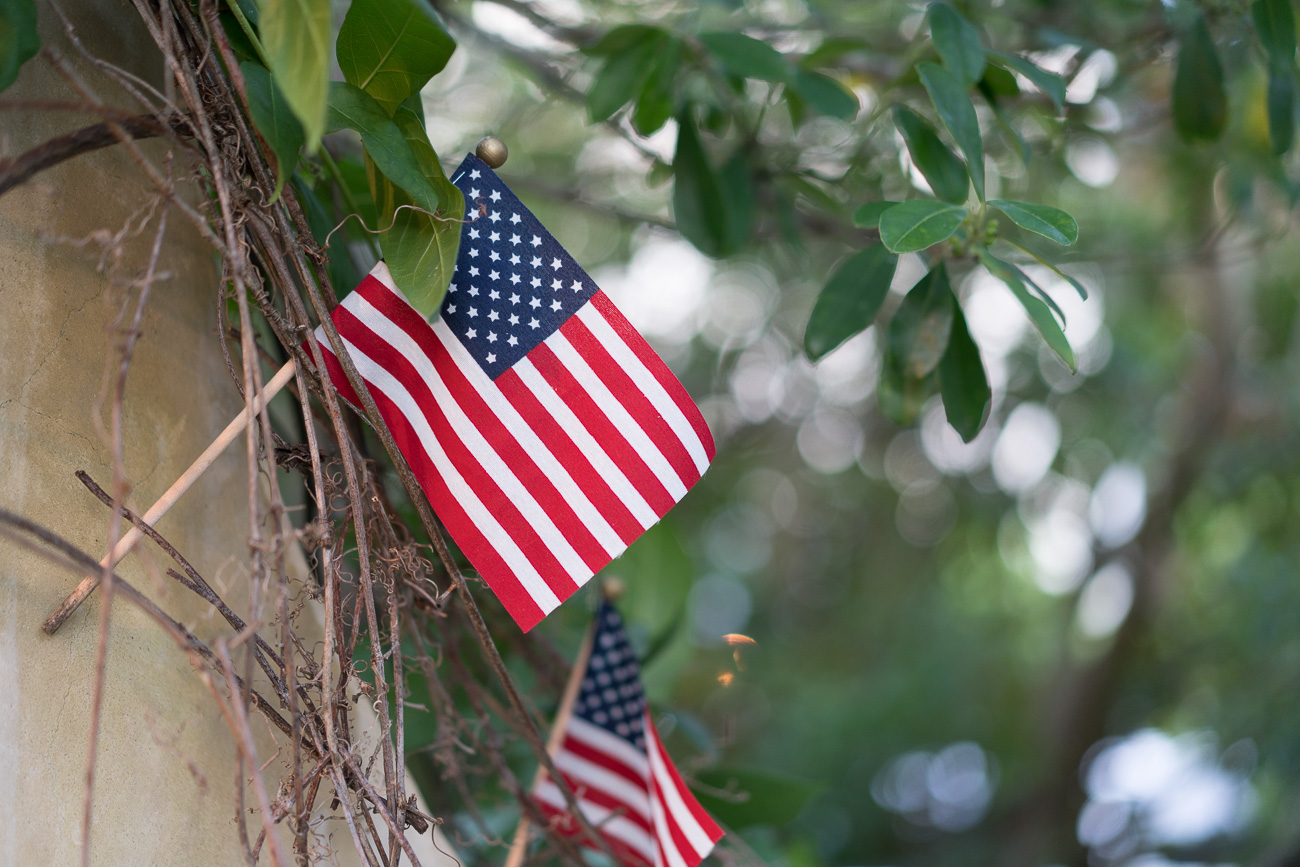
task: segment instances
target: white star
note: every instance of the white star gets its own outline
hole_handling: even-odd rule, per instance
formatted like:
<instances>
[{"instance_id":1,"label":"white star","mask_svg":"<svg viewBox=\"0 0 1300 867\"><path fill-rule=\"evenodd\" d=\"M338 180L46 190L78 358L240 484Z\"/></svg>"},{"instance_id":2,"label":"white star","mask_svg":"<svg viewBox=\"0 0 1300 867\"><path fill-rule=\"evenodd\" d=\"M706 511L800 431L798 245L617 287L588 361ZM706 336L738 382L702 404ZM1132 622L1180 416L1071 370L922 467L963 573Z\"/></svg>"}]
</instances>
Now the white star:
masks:
<instances>
[{"instance_id":1,"label":"white star","mask_svg":"<svg viewBox=\"0 0 1300 867\"><path fill-rule=\"evenodd\" d=\"M575 280L572 284L572 288L574 292L579 292L583 290L583 288L580 281Z\"/></svg>"},{"instance_id":2,"label":"white star","mask_svg":"<svg viewBox=\"0 0 1300 867\"><path fill-rule=\"evenodd\" d=\"M515 285L519 284L522 281L518 274L512 273L510 277L510 282Z\"/></svg>"},{"instance_id":3,"label":"white star","mask_svg":"<svg viewBox=\"0 0 1300 867\"><path fill-rule=\"evenodd\" d=\"M487 363L494 363L496 360L496 353L489 353L486 357Z\"/></svg>"},{"instance_id":4,"label":"white star","mask_svg":"<svg viewBox=\"0 0 1300 867\"><path fill-rule=\"evenodd\" d=\"M499 222L501 218L499 211L491 211L489 219L494 223Z\"/></svg>"},{"instance_id":5,"label":"white star","mask_svg":"<svg viewBox=\"0 0 1300 867\"><path fill-rule=\"evenodd\" d=\"M513 213L509 221L513 224L518 224L521 220L520 216L516 213Z\"/></svg>"},{"instance_id":6,"label":"white star","mask_svg":"<svg viewBox=\"0 0 1300 867\"><path fill-rule=\"evenodd\" d=\"M539 236L534 235L531 240L531 244L535 247L540 246L542 242Z\"/></svg>"},{"instance_id":7,"label":"white star","mask_svg":"<svg viewBox=\"0 0 1300 867\"><path fill-rule=\"evenodd\" d=\"M473 221L477 219L477 210L471 209L466 212L466 216L468 220Z\"/></svg>"},{"instance_id":8,"label":"white star","mask_svg":"<svg viewBox=\"0 0 1300 867\"><path fill-rule=\"evenodd\" d=\"M557 278L553 280L552 288L555 290L560 290L562 287L562 281Z\"/></svg>"},{"instance_id":9,"label":"white star","mask_svg":"<svg viewBox=\"0 0 1300 867\"><path fill-rule=\"evenodd\" d=\"M494 230L489 236L489 240L494 243L500 240L500 234Z\"/></svg>"},{"instance_id":10,"label":"white star","mask_svg":"<svg viewBox=\"0 0 1300 867\"><path fill-rule=\"evenodd\" d=\"M479 294L479 289L475 286L471 286L468 294L472 297L477 297Z\"/></svg>"},{"instance_id":11,"label":"white star","mask_svg":"<svg viewBox=\"0 0 1300 867\"><path fill-rule=\"evenodd\" d=\"M458 287L455 282L450 283L448 288L448 292L453 294L458 291Z\"/></svg>"},{"instance_id":12,"label":"white star","mask_svg":"<svg viewBox=\"0 0 1300 867\"><path fill-rule=\"evenodd\" d=\"M457 308L455 304L449 304L447 308L447 312L450 316L450 314L455 314Z\"/></svg>"},{"instance_id":13,"label":"white star","mask_svg":"<svg viewBox=\"0 0 1300 867\"><path fill-rule=\"evenodd\" d=\"M476 228L471 228L469 231L469 237L472 239L478 239L480 236L479 230Z\"/></svg>"},{"instance_id":14,"label":"white star","mask_svg":"<svg viewBox=\"0 0 1300 867\"><path fill-rule=\"evenodd\" d=\"M472 188L469 193L469 198L472 200L476 199L480 197L480 191L476 188Z\"/></svg>"},{"instance_id":15,"label":"white star","mask_svg":"<svg viewBox=\"0 0 1300 867\"><path fill-rule=\"evenodd\" d=\"M496 281L500 279L500 274L495 270L489 271L489 277L491 280Z\"/></svg>"},{"instance_id":16,"label":"white star","mask_svg":"<svg viewBox=\"0 0 1300 867\"><path fill-rule=\"evenodd\" d=\"M562 306L560 301L556 300L551 303L551 309L554 311L559 311Z\"/></svg>"},{"instance_id":17,"label":"white star","mask_svg":"<svg viewBox=\"0 0 1300 867\"><path fill-rule=\"evenodd\" d=\"M469 258L477 258L479 254L478 250L474 248L470 248L468 252Z\"/></svg>"},{"instance_id":18,"label":"white star","mask_svg":"<svg viewBox=\"0 0 1300 867\"><path fill-rule=\"evenodd\" d=\"M535 297L530 300L529 304L533 309L537 309L541 303L538 298Z\"/></svg>"},{"instance_id":19,"label":"white star","mask_svg":"<svg viewBox=\"0 0 1300 867\"><path fill-rule=\"evenodd\" d=\"M532 277L531 284L533 288L540 288L542 281L537 277Z\"/></svg>"},{"instance_id":20,"label":"white star","mask_svg":"<svg viewBox=\"0 0 1300 867\"><path fill-rule=\"evenodd\" d=\"M519 235L515 234L511 234L510 242L514 245L521 243L521 239Z\"/></svg>"},{"instance_id":21,"label":"white star","mask_svg":"<svg viewBox=\"0 0 1300 867\"><path fill-rule=\"evenodd\" d=\"M495 262L500 260L500 256L498 252L493 249L490 253L490 260Z\"/></svg>"},{"instance_id":22,"label":"white star","mask_svg":"<svg viewBox=\"0 0 1300 867\"><path fill-rule=\"evenodd\" d=\"M508 339L508 345L512 347L518 345L518 341L515 336L511 335Z\"/></svg>"},{"instance_id":23,"label":"white star","mask_svg":"<svg viewBox=\"0 0 1300 867\"><path fill-rule=\"evenodd\" d=\"M562 267L562 263L558 258L554 258L552 264L552 269L558 269Z\"/></svg>"},{"instance_id":24,"label":"white star","mask_svg":"<svg viewBox=\"0 0 1300 867\"><path fill-rule=\"evenodd\" d=\"M493 289L489 294L489 298L492 300L497 300L500 298L500 294L497 290Z\"/></svg>"},{"instance_id":25,"label":"white star","mask_svg":"<svg viewBox=\"0 0 1300 867\"><path fill-rule=\"evenodd\" d=\"M542 265L542 261L540 257L533 257L530 264L534 268L540 268Z\"/></svg>"},{"instance_id":26,"label":"white star","mask_svg":"<svg viewBox=\"0 0 1300 867\"><path fill-rule=\"evenodd\" d=\"M469 275L472 277L479 275L479 269L475 266L471 266L469 269Z\"/></svg>"},{"instance_id":27,"label":"white star","mask_svg":"<svg viewBox=\"0 0 1300 867\"><path fill-rule=\"evenodd\" d=\"M513 265L519 265L521 262L521 257L517 254L512 254L509 261Z\"/></svg>"},{"instance_id":28,"label":"white star","mask_svg":"<svg viewBox=\"0 0 1300 867\"><path fill-rule=\"evenodd\" d=\"M491 201L496 202L500 201L501 197L500 192L494 189L490 195Z\"/></svg>"},{"instance_id":29,"label":"white star","mask_svg":"<svg viewBox=\"0 0 1300 867\"><path fill-rule=\"evenodd\" d=\"M491 310L488 317L490 321L497 321L499 318L499 313L495 310Z\"/></svg>"},{"instance_id":30,"label":"white star","mask_svg":"<svg viewBox=\"0 0 1300 867\"><path fill-rule=\"evenodd\" d=\"M466 338L472 339L476 337L476 330L473 328L468 328L466 334Z\"/></svg>"},{"instance_id":31,"label":"white star","mask_svg":"<svg viewBox=\"0 0 1300 867\"><path fill-rule=\"evenodd\" d=\"M509 318L509 324L513 325L517 325L519 321L518 315L512 314Z\"/></svg>"},{"instance_id":32,"label":"white star","mask_svg":"<svg viewBox=\"0 0 1300 867\"><path fill-rule=\"evenodd\" d=\"M516 293L512 293L509 299L512 304L518 304L520 300L520 296Z\"/></svg>"},{"instance_id":33,"label":"white star","mask_svg":"<svg viewBox=\"0 0 1300 867\"><path fill-rule=\"evenodd\" d=\"M537 329L540 325L539 321L535 318L530 320L529 325L532 329Z\"/></svg>"},{"instance_id":34,"label":"white star","mask_svg":"<svg viewBox=\"0 0 1300 867\"><path fill-rule=\"evenodd\" d=\"M480 178L481 174L479 170L475 169L471 172L470 178L475 180Z\"/></svg>"},{"instance_id":35,"label":"white star","mask_svg":"<svg viewBox=\"0 0 1300 867\"><path fill-rule=\"evenodd\" d=\"M497 335L493 332L489 332L487 339L489 343L495 343L497 339Z\"/></svg>"},{"instance_id":36,"label":"white star","mask_svg":"<svg viewBox=\"0 0 1300 867\"><path fill-rule=\"evenodd\" d=\"M468 311L468 315L471 319L477 317L478 313L477 309L475 307L471 307Z\"/></svg>"}]
</instances>

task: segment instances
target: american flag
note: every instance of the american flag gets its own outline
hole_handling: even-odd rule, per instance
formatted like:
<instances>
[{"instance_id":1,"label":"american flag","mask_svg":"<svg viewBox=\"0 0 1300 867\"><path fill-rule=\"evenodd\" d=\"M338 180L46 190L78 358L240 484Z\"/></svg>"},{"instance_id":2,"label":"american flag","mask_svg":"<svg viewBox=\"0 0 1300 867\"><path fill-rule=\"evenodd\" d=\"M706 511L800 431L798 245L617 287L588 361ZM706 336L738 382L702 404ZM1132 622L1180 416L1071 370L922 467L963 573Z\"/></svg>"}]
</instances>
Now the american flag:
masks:
<instances>
[{"instance_id":1,"label":"american flag","mask_svg":"<svg viewBox=\"0 0 1300 867\"><path fill-rule=\"evenodd\" d=\"M664 515L702 475L715 453L711 433L683 386L601 290L486 164L471 154L452 176L468 205L456 269L438 319L430 324L408 304L382 261L332 313L333 320L398 445L450 535L525 632L541 620ZM331 379L344 399L360 404L319 331Z\"/></svg>"},{"instance_id":2,"label":"american flag","mask_svg":"<svg viewBox=\"0 0 1300 867\"><path fill-rule=\"evenodd\" d=\"M626 864L660 867L696 867L724 834L687 788L662 745L651 718L639 676L639 666L630 647L618 612L606 601L598 612L590 658L559 747L551 759L570 787L583 813ZM544 813L554 817L555 831L575 836L581 833L555 783L542 774L532 792Z\"/></svg>"}]
</instances>

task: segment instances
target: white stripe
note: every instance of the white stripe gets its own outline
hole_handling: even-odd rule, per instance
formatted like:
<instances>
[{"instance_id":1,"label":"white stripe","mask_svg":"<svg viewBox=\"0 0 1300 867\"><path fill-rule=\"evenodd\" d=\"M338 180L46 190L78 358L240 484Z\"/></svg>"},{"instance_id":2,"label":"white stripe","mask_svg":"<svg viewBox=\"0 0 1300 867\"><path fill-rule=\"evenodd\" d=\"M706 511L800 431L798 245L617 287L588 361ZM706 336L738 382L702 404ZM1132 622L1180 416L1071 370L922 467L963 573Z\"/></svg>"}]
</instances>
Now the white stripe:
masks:
<instances>
[{"instance_id":1,"label":"white stripe","mask_svg":"<svg viewBox=\"0 0 1300 867\"><path fill-rule=\"evenodd\" d=\"M568 470L526 423L523 418L450 330L443 320L439 319L432 327L458 369L525 452L554 485L565 501L612 559L622 553L627 547L615 531L571 475Z\"/></svg>"},{"instance_id":2,"label":"white stripe","mask_svg":"<svg viewBox=\"0 0 1300 867\"><path fill-rule=\"evenodd\" d=\"M656 848L655 841L644 828L621 815L614 815L611 810L585 800L578 796L577 801L581 811L596 829L606 835L621 841L637 851L648 861L655 861ZM537 784L533 792L535 799L568 813L568 806L557 786L548 778Z\"/></svg>"},{"instance_id":3,"label":"white stripe","mask_svg":"<svg viewBox=\"0 0 1300 867\"><path fill-rule=\"evenodd\" d=\"M572 778L594 790L601 791L625 804L630 810L649 820L650 816L649 798L644 783L638 786L624 777L573 753L560 750L552 758L556 767Z\"/></svg>"},{"instance_id":4,"label":"white stripe","mask_svg":"<svg viewBox=\"0 0 1300 867\"><path fill-rule=\"evenodd\" d=\"M665 816L665 806L661 798L656 797L652 790L651 797L651 803L653 815L653 826L658 844L656 854L656 865L666 865L666 867L687 867L671 835L669 824L670 820Z\"/></svg>"},{"instance_id":5,"label":"white stripe","mask_svg":"<svg viewBox=\"0 0 1300 867\"><path fill-rule=\"evenodd\" d=\"M709 464L706 450L697 432L664 387L594 304L587 303L575 315L586 326L643 393L671 428L691 456L699 472L703 474Z\"/></svg>"},{"instance_id":6,"label":"white stripe","mask_svg":"<svg viewBox=\"0 0 1300 867\"><path fill-rule=\"evenodd\" d=\"M561 603L523 553L456 469L438 442L418 405L401 384L378 364L344 338L344 344L358 371L370 387L383 393L402 413L417 435L428 457L457 503L488 540L542 611L547 614Z\"/></svg>"},{"instance_id":7,"label":"white stripe","mask_svg":"<svg viewBox=\"0 0 1300 867\"><path fill-rule=\"evenodd\" d=\"M485 438L453 396L429 357L411 337L355 291L344 300L343 305L415 368L417 374L430 390L436 404L443 412L448 422L469 451L471 460L476 460L537 534L577 586L581 586L591 577L592 572L532 494Z\"/></svg>"},{"instance_id":8,"label":"white stripe","mask_svg":"<svg viewBox=\"0 0 1300 867\"><path fill-rule=\"evenodd\" d=\"M646 754L637 749L633 744L577 716L572 716L565 733L596 751L600 752L625 765L634 772L647 779L650 772Z\"/></svg>"},{"instance_id":9,"label":"white stripe","mask_svg":"<svg viewBox=\"0 0 1300 867\"><path fill-rule=\"evenodd\" d=\"M567 434L618 498L629 510L645 530L651 527L660 519L623 472L544 378L526 356L512 367L522 382Z\"/></svg>"},{"instance_id":10,"label":"white stripe","mask_svg":"<svg viewBox=\"0 0 1300 867\"><path fill-rule=\"evenodd\" d=\"M673 819L701 860L713 849L713 842L685 803L673 777L665 767L663 757L660 753L662 746L654 729L649 723L648 714L646 732L647 750L652 776L657 784L665 804Z\"/></svg>"},{"instance_id":11,"label":"white stripe","mask_svg":"<svg viewBox=\"0 0 1300 867\"><path fill-rule=\"evenodd\" d=\"M590 367L587 361L568 340L561 331L556 331L545 341L566 368L634 449L676 501L684 496L687 489L669 462L647 433Z\"/></svg>"}]
</instances>

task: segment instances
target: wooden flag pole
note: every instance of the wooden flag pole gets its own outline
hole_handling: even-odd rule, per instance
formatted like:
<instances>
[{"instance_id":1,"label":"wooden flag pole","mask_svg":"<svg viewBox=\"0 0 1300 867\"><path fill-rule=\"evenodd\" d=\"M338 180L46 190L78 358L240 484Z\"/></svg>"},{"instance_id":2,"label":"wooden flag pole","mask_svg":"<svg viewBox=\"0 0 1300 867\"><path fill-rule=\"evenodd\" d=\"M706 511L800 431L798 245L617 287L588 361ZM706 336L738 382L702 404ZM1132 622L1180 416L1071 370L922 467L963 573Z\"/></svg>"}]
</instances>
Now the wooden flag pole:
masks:
<instances>
[{"instance_id":1,"label":"wooden flag pole","mask_svg":"<svg viewBox=\"0 0 1300 867\"><path fill-rule=\"evenodd\" d=\"M564 691L546 746L548 755L554 756L560 746L573 711L573 706L579 693L593 646L596 623L594 619L587 631ZM527 850L531 827L528 817L524 812L519 821L509 854L503 867L522 867ZM540 766L528 791L531 793L545 772Z\"/></svg>"},{"instance_id":2,"label":"wooden flag pole","mask_svg":"<svg viewBox=\"0 0 1300 867\"><path fill-rule=\"evenodd\" d=\"M295 361L291 359L265 385L260 395L234 419L181 476L175 481L143 516L143 521L152 526L162 517L243 431L248 426L250 413L259 413L264 403L274 397L295 374ZM101 575L92 574L84 577L74 590L41 626L44 632L52 636L98 585ZM101 562L101 566L113 567L129 552L144 534L134 525L117 543L111 552Z\"/></svg>"}]
</instances>

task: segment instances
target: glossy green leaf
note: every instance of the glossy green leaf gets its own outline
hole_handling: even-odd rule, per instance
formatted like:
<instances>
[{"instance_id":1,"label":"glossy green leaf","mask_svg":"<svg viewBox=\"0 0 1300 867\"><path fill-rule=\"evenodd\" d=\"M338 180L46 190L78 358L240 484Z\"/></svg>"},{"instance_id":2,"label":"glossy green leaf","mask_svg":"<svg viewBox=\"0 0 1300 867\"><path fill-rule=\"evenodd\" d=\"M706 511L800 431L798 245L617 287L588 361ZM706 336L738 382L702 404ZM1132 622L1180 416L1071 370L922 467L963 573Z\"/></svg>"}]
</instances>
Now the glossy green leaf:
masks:
<instances>
[{"instance_id":1,"label":"glossy green leaf","mask_svg":"<svg viewBox=\"0 0 1300 867\"><path fill-rule=\"evenodd\" d=\"M857 96L835 79L820 73L800 69L795 71L791 84L795 92L812 108L821 114L846 120L852 120L858 113L860 106Z\"/></svg>"},{"instance_id":2,"label":"glossy green leaf","mask_svg":"<svg viewBox=\"0 0 1300 867\"><path fill-rule=\"evenodd\" d=\"M984 72L985 58L978 30L959 12L947 3L937 2L929 6L929 19L931 38L945 66L969 87L980 81Z\"/></svg>"},{"instance_id":3,"label":"glossy green leaf","mask_svg":"<svg viewBox=\"0 0 1300 867\"><path fill-rule=\"evenodd\" d=\"M32 58L39 51L40 41L37 29L37 10L33 0L0 0L0 92L9 87L15 80L22 65Z\"/></svg>"},{"instance_id":4,"label":"glossy green leaf","mask_svg":"<svg viewBox=\"0 0 1300 867\"><path fill-rule=\"evenodd\" d=\"M596 77L587 95L587 105L591 122L595 123L604 121L639 93L649 77L660 49L667 37L662 31L650 31L644 39L620 53L610 56L600 72Z\"/></svg>"},{"instance_id":5,"label":"glossy green leaf","mask_svg":"<svg viewBox=\"0 0 1300 867\"><path fill-rule=\"evenodd\" d=\"M855 225L864 228L878 229L880 219L883 213L899 203L894 201L882 200L864 204L855 211L853 219Z\"/></svg>"},{"instance_id":6,"label":"glossy green leaf","mask_svg":"<svg viewBox=\"0 0 1300 867\"><path fill-rule=\"evenodd\" d=\"M730 236L720 182L701 145L692 112L688 110L679 116L679 131L674 163L673 211L678 231L705 254L716 257L725 254Z\"/></svg>"},{"instance_id":7,"label":"glossy green leaf","mask_svg":"<svg viewBox=\"0 0 1300 867\"><path fill-rule=\"evenodd\" d=\"M812 312L805 332L804 349L809 358L815 361L829 353L850 337L872 324L887 294L897 266L897 257L881 245L871 245L853 255L837 268L822 290Z\"/></svg>"},{"instance_id":8,"label":"glossy green leaf","mask_svg":"<svg viewBox=\"0 0 1300 867\"><path fill-rule=\"evenodd\" d=\"M292 175L297 164L299 151L305 140L303 129L283 96L275 86L269 71L257 63L245 62L240 64L240 69L244 77L252 119L258 131L265 140L275 158L277 183L273 199L278 198L285 183Z\"/></svg>"},{"instance_id":9,"label":"glossy green leaf","mask_svg":"<svg viewBox=\"0 0 1300 867\"><path fill-rule=\"evenodd\" d=\"M329 88L331 9L330 0L266 0L261 6L259 30L271 73L288 103L303 126L308 152L314 153L325 129L327 96Z\"/></svg>"},{"instance_id":10,"label":"glossy green leaf","mask_svg":"<svg viewBox=\"0 0 1300 867\"><path fill-rule=\"evenodd\" d=\"M1275 70L1270 75L1267 94L1267 104L1270 138L1273 152L1278 155L1286 153L1291 147L1294 139L1295 123L1295 93L1296 87L1294 71L1289 70Z\"/></svg>"},{"instance_id":11,"label":"glossy green leaf","mask_svg":"<svg viewBox=\"0 0 1300 867\"><path fill-rule=\"evenodd\" d=\"M648 136L659 130L672 115L675 109L675 89L683 48L682 41L675 36L669 36L660 49L638 97L632 117L633 126L642 136Z\"/></svg>"},{"instance_id":12,"label":"glossy green leaf","mask_svg":"<svg viewBox=\"0 0 1300 867\"><path fill-rule=\"evenodd\" d=\"M1177 131L1185 141L1192 142L1199 139L1210 140L1217 139L1224 129L1227 118L1227 97L1224 85L1224 73L1212 38L1203 17L1198 16L1195 24L1182 36L1171 94L1173 117Z\"/></svg>"},{"instance_id":13,"label":"glossy green leaf","mask_svg":"<svg viewBox=\"0 0 1300 867\"><path fill-rule=\"evenodd\" d=\"M431 212L450 204L445 198L449 193L431 182L411 147L410 138L373 98L353 85L342 82L333 82L329 94L327 129L331 132L345 127L360 133L367 154L386 178L404 192L416 206Z\"/></svg>"},{"instance_id":14,"label":"glossy green leaf","mask_svg":"<svg viewBox=\"0 0 1300 867\"><path fill-rule=\"evenodd\" d=\"M699 39L713 56L733 75L778 83L785 83L791 77L791 70L783 55L774 48L766 43L743 34L734 32L720 31L700 34Z\"/></svg>"},{"instance_id":15,"label":"glossy green leaf","mask_svg":"<svg viewBox=\"0 0 1300 867\"><path fill-rule=\"evenodd\" d=\"M1060 75L1045 70L1028 60L1016 55L990 51L986 53L986 58L991 62L1022 75L1054 102L1058 112L1063 111L1067 87L1066 83Z\"/></svg>"},{"instance_id":16,"label":"glossy green leaf","mask_svg":"<svg viewBox=\"0 0 1300 867\"><path fill-rule=\"evenodd\" d=\"M896 254L920 251L948 239L962 223L967 213L965 209L946 202L927 199L918 199L899 204L887 210L880 216L879 225L882 243Z\"/></svg>"},{"instance_id":17,"label":"glossy green leaf","mask_svg":"<svg viewBox=\"0 0 1300 867\"><path fill-rule=\"evenodd\" d=\"M985 423L991 406L991 391L978 348L972 339L961 308L954 300L952 322L946 350L938 366L939 388L948 422L959 434L965 442L971 442Z\"/></svg>"},{"instance_id":18,"label":"glossy green leaf","mask_svg":"<svg viewBox=\"0 0 1300 867\"><path fill-rule=\"evenodd\" d=\"M338 63L346 81L369 94L391 115L403 101L419 91L433 76L443 69L456 47L456 43L431 5L425 0L352 0L340 29L337 40Z\"/></svg>"},{"instance_id":19,"label":"glossy green leaf","mask_svg":"<svg viewBox=\"0 0 1300 867\"><path fill-rule=\"evenodd\" d=\"M956 204L963 204L968 197L970 185L966 165L944 145L931 125L923 118L908 108L900 105L894 109L894 120L906 143L913 162L924 177L937 197Z\"/></svg>"},{"instance_id":20,"label":"glossy green leaf","mask_svg":"<svg viewBox=\"0 0 1300 867\"><path fill-rule=\"evenodd\" d=\"M906 294L889 325L887 354L907 378L916 379L925 377L937 367L947 347L955 303L944 263L940 262Z\"/></svg>"},{"instance_id":21,"label":"glossy green leaf","mask_svg":"<svg viewBox=\"0 0 1300 867\"><path fill-rule=\"evenodd\" d=\"M1251 7L1251 13L1259 39L1269 58L1272 70L1276 73L1292 69L1296 48L1296 27L1291 0L1256 0Z\"/></svg>"},{"instance_id":22,"label":"glossy green leaf","mask_svg":"<svg viewBox=\"0 0 1300 867\"><path fill-rule=\"evenodd\" d=\"M1029 249L1017 243L1007 240L1007 243L1033 259L1039 264L1054 272L1057 276L1069 283L1076 291L1082 300L1087 300L1089 294L1087 290L1079 280L1064 271L1056 265Z\"/></svg>"},{"instance_id":23,"label":"glossy green leaf","mask_svg":"<svg viewBox=\"0 0 1300 867\"><path fill-rule=\"evenodd\" d=\"M982 140L977 118L966 87L947 69L932 63L921 63L918 68L923 83L942 121L966 158L967 168L978 197L983 201L985 176Z\"/></svg>"},{"instance_id":24,"label":"glossy green leaf","mask_svg":"<svg viewBox=\"0 0 1300 867\"><path fill-rule=\"evenodd\" d=\"M729 793L726 797L720 797L703 790L693 792L707 812L723 824L736 829L757 825L781 826L793 821L820 787L815 783L766 770L736 767L721 767L699 771L695 777L708 788Z\"/></svg>"},{"instance_id":25,"label":"glossy green leaf","mask_svg":"<svg viewBox=\"0 0 1300 867\"><path fill-rule=\"evenodd\" d=\"M998 209L1020 227L1045 237L1059 244L1067 246L1073 245L1078 240L1078 224L1071 215L1060 209L1044 205L1001 199L989 200L988 204Z\"/></svg>"},{"instance_id":26,"label":"glossy green leaf","mask_svg":"<svg viewBox=\"0 0 1300 867\"><path fill-rule=\"evenodd\" d=\"M625 52L648 39L663 35L664 31L659 28L641 24L629 24L619 26L612 29L593 45L585 49L587 54L595 56L610 56Z\"/></svg>"},{"instance_id":27,"label":"glossy green leaf","mask_svg":"<svg viewBox=\"0 0 1300 867\"><path fill-rule=\"evenodd\" d=\"M981 249L976 252L981 261L991 274L1007 285L1026 310L1031 321L1049 346L1073 372L1077 370L1075 356L1061 327L1046 304L1028 290L1012 268L986 251Z\"/></svg>"}]
</instances>

